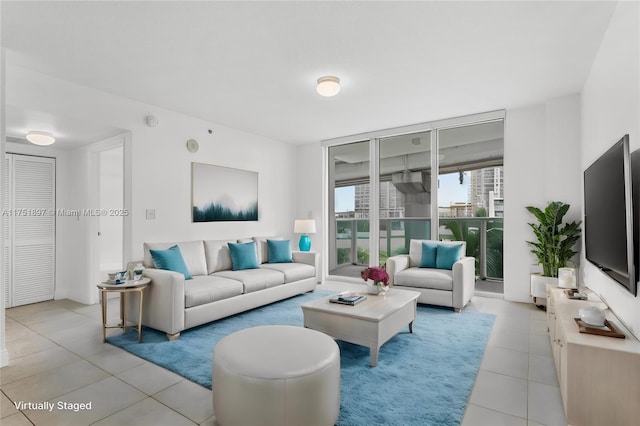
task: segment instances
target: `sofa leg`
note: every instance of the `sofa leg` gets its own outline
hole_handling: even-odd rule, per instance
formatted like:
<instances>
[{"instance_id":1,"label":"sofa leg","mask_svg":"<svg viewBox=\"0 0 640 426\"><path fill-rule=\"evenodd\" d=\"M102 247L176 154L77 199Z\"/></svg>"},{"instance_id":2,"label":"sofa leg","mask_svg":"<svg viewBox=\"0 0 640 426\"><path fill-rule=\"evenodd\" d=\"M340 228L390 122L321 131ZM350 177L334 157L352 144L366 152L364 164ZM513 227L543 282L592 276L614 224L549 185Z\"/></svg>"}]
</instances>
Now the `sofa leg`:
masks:
<instances>
[{"instance_id":1,"label":"sofa leg","mask_svg":"<svg viewBox=\"0 0 640 426\"><path fill-rule=\"evenodd\" d=\"M461 308L454 308L454 312L456 313L460 313L461 312Z\"/></svg>"},{"instance_id":2,"label":"sofa leg","mask_svg":"<svg viewBox=\"0 0 640 426\"><path fill-rule=\"evenodd\" d=\"M173 334L171 334L167 333L166 335L169 341L177 340L180 336L180 332Z\"/></svg>"}]
</instances>

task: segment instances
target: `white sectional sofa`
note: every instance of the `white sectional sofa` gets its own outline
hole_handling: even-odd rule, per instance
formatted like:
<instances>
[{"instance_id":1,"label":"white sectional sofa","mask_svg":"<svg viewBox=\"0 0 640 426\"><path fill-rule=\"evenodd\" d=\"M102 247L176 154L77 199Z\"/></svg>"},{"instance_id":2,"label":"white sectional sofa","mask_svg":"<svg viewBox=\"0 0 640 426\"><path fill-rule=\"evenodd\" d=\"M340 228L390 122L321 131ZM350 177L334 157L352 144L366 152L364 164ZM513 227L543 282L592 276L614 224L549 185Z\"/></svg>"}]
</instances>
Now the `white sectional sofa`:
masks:
<instances>
[{"instance_id":1,"label":"white sectional sofa","mask_svg":"<svg viewBox=\"0 0 640 426\"><path fill-rule=\"evenodd\" d=\"M391 286L421 292L417 303L451 307L457 312L464 308L474 295L475 285L475 258L464 256L454 263L451 269L420 267L422 255L422 242L428 242L446 245L462 244L462 253L466 252L466 241L443 241L421 240L412 239L410 243L409 254L390 257L386 262L386 269L389 275L389 282Z\"/></svg>"},{"instance_id":2,"label":"white sectional sofa","mask_svg":"<svg viewBox=\"0 0 640 426\"><path fill-rule=\"evenodd\" d=\"M142 321L143 325L165 332L169 339L177 338L183 330L303 293L314 291L319 279L317 253L292 251L292 263L268 263L267 237L255 237L251 239L231 240L202 240L182 242L144 243L144 275L152 280L144 293ZM156 269L149 249L163 250L177 244L192 278L187 280L183 274L166 270ZM255 241L259 268L255 269L233 270L228 243L246 242ZM138 302L128 298L126 309L128 318L138 318Z\"/></svg>"}]
</instances>

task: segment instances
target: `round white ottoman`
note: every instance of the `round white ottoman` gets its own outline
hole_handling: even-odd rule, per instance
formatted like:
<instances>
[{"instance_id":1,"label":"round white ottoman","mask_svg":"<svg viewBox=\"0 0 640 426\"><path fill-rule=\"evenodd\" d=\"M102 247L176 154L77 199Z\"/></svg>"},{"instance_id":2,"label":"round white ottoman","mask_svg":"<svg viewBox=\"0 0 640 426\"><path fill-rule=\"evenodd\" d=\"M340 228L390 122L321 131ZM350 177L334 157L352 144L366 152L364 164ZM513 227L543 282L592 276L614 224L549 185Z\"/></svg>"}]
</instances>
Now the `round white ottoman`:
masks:
<instances>
[{"instance_id":1,"label":"round white ottoman","mask_svg":"<svg viewBox=\"0 0 640 426\"><path fill-rule=\"evenodd\" d=\"M275 325L249 328L230 334L218 342L214 349L212 374L213 384L213 406L216 423L223 426L274 425L334 425L337 420L340 404L340 355L338 346L332 338L318 331L294 326Z\"/></svg>"}]
</instances>

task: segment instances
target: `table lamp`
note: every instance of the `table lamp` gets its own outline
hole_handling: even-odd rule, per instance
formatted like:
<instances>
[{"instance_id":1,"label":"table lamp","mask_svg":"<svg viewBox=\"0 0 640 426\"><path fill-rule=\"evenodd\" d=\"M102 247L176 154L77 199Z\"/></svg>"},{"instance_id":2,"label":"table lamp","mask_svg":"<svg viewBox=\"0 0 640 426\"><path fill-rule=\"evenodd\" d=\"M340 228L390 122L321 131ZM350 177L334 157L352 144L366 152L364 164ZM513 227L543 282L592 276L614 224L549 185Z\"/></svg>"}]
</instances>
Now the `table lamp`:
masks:
<instances>
[{"instance_id":1,"label":"table lamp","mask_svg":"<svg viewBox=\"0 0 640 426\"><path fill-rule=\"evenodd\" d=\"M300 251L310 251L311 246L311 242L308 234L312 234L316 233L316 227L315 220L311 219L306 220L295 220L294 227L294 233L298 233L302 234L299 241L299 247L298 245Z\"/></svg>"}]
</instances>

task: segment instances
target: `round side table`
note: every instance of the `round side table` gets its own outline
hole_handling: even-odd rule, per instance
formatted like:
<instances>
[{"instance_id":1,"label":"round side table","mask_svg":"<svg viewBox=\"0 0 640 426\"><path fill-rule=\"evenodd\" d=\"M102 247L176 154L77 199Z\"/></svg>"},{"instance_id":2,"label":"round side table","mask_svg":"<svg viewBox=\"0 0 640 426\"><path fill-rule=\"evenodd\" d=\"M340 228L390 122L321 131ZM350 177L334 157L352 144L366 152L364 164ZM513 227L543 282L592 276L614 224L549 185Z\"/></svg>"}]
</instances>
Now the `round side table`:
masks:
<instances>
[{"instance_id":1,"label":"round side table","mask_svg":"<svg viewBox=\"0 0 640 426\"><path fill-rule=\"evenodd\" d=\"M144 277L137 281L128 280L122 284L114 284L103 282L97 285L100 292L102 311L103 333L103 343L106 342L106 328L121 328L123 333L127 331L125 309L125 298L127 293L139 292L139 316L137 326L138 338L139 344L142 339L142 329L143 292L150 282L149 278ZM107 293L115 292L120 294L120 314L121 324L111 326L107 325Z\"/></svg>"}]
</instances>

